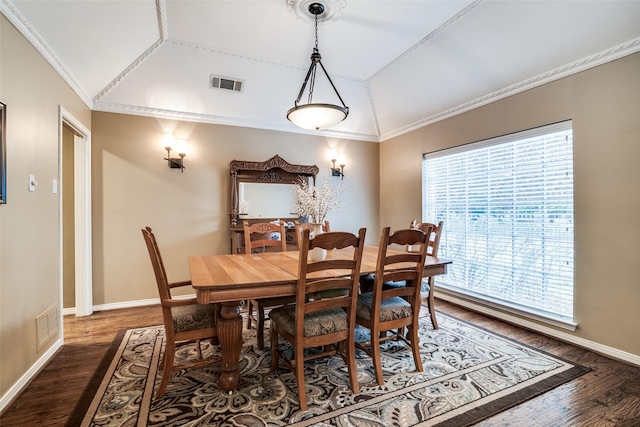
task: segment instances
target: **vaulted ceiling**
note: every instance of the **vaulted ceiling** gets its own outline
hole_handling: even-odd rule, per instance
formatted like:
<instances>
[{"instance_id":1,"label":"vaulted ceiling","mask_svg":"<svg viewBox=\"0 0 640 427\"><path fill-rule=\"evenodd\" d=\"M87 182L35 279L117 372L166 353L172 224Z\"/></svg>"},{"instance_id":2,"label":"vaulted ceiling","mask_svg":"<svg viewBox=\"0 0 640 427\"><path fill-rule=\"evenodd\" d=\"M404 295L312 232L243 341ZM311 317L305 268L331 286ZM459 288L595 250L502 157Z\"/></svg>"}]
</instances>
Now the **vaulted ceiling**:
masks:
<instances>
[{"instance_id":1,"label":"vaulted ceiling","mask_svg":"<svg viewBox=\"0 0 640 427\"><path fill-rule=\"evenodd\" d=\"M314 24L306 9L311 0L245 0L223 1L155 0L0 0L0 10L37 47L92 110L153 116L302 133L316 133L339 138L380 141L640 50L640 1L548 1L318 0L328 8L319 23L319 48L325 66L350 111L348 118L334 128L317 132L297 128L284 117L297 96L308 69L314 41ZM241 90L210 88L211 75L242 81ZM314 98L315 102L338 102L318 77Z\"/></svg>"}]
</instances>

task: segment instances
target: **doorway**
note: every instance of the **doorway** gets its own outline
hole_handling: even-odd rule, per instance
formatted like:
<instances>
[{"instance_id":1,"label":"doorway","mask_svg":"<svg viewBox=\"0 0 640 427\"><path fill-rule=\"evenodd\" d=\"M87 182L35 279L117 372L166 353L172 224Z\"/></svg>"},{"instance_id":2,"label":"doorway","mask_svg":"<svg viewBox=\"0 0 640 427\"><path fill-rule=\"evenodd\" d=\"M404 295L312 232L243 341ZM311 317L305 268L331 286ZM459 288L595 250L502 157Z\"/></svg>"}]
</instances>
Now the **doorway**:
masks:
<instances>
[{"instance_id":1,"label":"doorway","mask_svg":"<svg viewBox=\"0 0 640 427\"><path fill-rule=\"evenodd\" d=\"M60 254L60 299L62 307L61 314L74 314L79 317L93 314L92 288L91 223L91 144L90 131L61 106L59 112L59 181L60 213L59 218Z\"/></svg>"}]
</instances>

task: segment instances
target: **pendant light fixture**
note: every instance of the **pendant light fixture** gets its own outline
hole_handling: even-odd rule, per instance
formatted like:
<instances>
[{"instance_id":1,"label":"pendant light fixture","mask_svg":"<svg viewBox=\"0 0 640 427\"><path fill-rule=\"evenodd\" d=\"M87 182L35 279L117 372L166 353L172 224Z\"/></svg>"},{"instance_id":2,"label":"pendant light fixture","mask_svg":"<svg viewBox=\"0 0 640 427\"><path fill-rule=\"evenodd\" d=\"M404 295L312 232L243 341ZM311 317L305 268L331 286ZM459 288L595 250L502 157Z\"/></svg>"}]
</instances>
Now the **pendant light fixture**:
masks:
<instances>
[{"instance_id":1,"label":"pendant light fixture","mask_svg":"<svg viewBox=\"0 0 640 427\"><path fill-rule=\"evenodd\" d=\"M287 111L287 119L302 128L316 130L333 127L345 119L349 113L349 109L345 104L328 74L321 61L321 56L318 49L318 15L322 14L325 9L323 5L319 3L311 3L308 8L310 13L315 16L315 46L311 55L311 64L294 105L295 106ZM324 73L340 101L342 106L332 104L320 103L313 103L313 94L315 83L317 65L319 65ZM309 83L308 100L307 104L299 104L306 87Z\"/></svg>"}]
</instances>

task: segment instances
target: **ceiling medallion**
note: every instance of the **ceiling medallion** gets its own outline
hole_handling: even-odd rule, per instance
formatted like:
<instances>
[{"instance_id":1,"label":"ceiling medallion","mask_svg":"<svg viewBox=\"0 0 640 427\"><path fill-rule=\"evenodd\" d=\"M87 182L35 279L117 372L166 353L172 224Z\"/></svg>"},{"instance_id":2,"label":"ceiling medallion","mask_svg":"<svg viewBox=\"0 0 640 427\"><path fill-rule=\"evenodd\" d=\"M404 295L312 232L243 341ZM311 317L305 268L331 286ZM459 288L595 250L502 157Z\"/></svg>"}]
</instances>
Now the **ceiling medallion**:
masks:
<instances>
[{"instance_id":1,"label":"ceiling medallion","mask_svg":"<svg viewBox=\"0 0 640 427\"><path fill-rule=\"evenodd\" d=\"M321 2L324 7L324 11L317 16L318 22L339 20L342 16L346 8L346 0L322 0ZM310 12L309 7L312 4L318 2L318 0L287 0L289 12L301 20L308 22L315 22L316 16Z\"/></svg>"}]
</instances>

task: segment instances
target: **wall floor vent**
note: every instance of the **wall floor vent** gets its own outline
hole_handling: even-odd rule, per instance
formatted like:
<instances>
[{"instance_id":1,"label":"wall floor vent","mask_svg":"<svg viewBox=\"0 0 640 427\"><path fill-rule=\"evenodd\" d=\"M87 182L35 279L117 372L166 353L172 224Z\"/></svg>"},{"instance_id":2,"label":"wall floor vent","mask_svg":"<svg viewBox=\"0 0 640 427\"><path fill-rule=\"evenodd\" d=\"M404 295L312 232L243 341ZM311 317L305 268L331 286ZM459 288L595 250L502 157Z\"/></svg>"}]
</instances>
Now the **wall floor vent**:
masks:
<instances>
[{"instance_id":1,"label":"wall floor vent","mask_svg":"<svg viewBox=\"0 0 640 427\"><path fill-rule=\"evenodd\" d=\"M49 340L58 336L59 328L59 315L58 304L51 306L51 307L36 317L36 329L37 351L40 351Z\"/></svg>"},{"instance_id":2,"label":"wall floor vent","mask_svg":"<svg viewBox=\"0 0 640 427\"><path fill-rule=\"evenodd\" d=\"M220 89L241 92L244 85L244 81L242 80L226 77L214 75L210 75L210 88Z\"/></svg>"}]
</instances>

